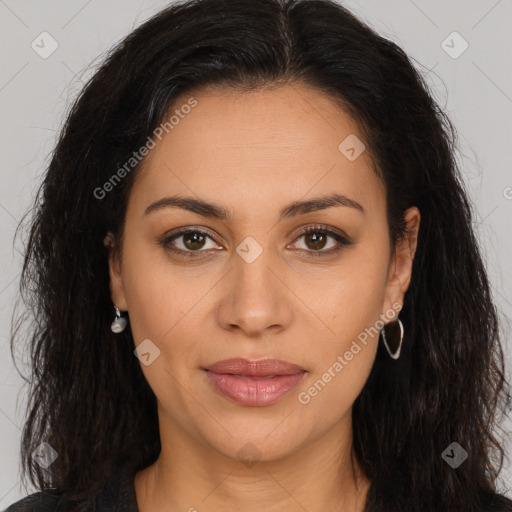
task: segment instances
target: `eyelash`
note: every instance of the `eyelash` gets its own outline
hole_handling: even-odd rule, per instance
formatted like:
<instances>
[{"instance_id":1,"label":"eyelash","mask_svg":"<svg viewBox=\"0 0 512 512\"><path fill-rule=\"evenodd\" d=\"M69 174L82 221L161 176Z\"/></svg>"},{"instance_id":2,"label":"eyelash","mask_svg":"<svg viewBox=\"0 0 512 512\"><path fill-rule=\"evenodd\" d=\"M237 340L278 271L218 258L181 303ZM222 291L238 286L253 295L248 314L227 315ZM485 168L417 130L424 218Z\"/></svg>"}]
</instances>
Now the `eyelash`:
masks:
<instances>
[{"instance_id":1,"label":"eyelash","mask_svg":"<svg viewBox=\"0 0 512 512\"><path fill-rule=\"evenodd\" d=\"M296 249L301 252L305 252L310 257L316 258L320 257L331 256L337 253L344 248L355 244L350 239L328 228L317 225L313 225L303 230L296 236L295 240L313 233L320 233L328 235L338 242L338 246L327 250L315 250ZM194 258L203 257L199 253L206 253L210 250L185 251L174 247L171 242L180 237L190 233L198 233L211 239L216 242L211 234L200 229L187 228L177 232L158 241L159 244L166 250L184 257Z\"/></svg>"}]
</instances>

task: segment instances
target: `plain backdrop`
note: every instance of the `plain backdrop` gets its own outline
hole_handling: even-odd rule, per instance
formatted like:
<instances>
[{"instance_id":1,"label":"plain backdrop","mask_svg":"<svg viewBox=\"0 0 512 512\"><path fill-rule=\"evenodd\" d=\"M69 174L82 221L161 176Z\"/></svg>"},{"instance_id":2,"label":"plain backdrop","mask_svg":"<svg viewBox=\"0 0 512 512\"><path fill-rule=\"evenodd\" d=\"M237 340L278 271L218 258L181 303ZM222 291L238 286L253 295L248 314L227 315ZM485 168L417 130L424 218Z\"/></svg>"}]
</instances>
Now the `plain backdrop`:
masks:
<instances>
[{"instance_id":1,"label":"plain backdrop","mask_svg":"<svg viewBox=\"0 0 512 512\"><path fill-rule=\"evenodd\" d=\"M26 389L12 362L8 345L12 310L17 295L23 250L19 241L13 246L14 231L21 217L31 204L69 105L108 49L146 19L170 2L154 0L0 0L0 142L1 146L0 187L0 510L34 490L21 488L19 450L26 403ZM475 209L475 229L481 241L503 328L508 379L511 378L512 348L510 322L512 315L512 177L511 169L512 119L512 0L348 0L343 3L385 36L399 44L412 58L427 80L437 99L456 126L460 142L459 160ZM501 479L501 489L512 497L512 472L508 458ZM512 453L510 437L503 436L503 441L509 458ZM503 428L510 430L508 419Z\"/></svg>"}]
</instances>

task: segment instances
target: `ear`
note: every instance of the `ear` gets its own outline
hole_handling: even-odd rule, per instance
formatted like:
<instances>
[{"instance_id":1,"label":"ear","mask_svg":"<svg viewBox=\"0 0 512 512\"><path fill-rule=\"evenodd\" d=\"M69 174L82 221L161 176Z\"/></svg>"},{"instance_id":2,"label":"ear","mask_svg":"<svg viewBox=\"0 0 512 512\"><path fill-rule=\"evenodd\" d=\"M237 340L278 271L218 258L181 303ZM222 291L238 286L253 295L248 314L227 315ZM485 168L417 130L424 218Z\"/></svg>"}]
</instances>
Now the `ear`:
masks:
<instances>
[{"instance_id":1,"label":"ear","mask_svg":"<svg viewBox=\"0 0 512 512\"><path fill-rule=\"evenodd\" d=\"M127 311L127 305L122 278L121 267L120 249L118 246L112 233L108 232L104 240L104 244L107 248L109 253L108 257L110 281L110 287L112 302L122 311Z\"/></svg>"},{"instance_id":2,"label":"ear","mask_svg":"<svg viewBox=\"0 0 512 512\"><path fill-rule=\"evenodd\" d=\"M407 228L407 233L403 240L397 243L395 247L395 253L391 261L385 293L384 308L382 312L383 315L390 311L395 311L396 316L401 308L402 308L405 294L410 284L414 257L417 247L418 234L421 216L417 207L411 207L405 212L404 216Z\"/></svg>"}]
</instances>

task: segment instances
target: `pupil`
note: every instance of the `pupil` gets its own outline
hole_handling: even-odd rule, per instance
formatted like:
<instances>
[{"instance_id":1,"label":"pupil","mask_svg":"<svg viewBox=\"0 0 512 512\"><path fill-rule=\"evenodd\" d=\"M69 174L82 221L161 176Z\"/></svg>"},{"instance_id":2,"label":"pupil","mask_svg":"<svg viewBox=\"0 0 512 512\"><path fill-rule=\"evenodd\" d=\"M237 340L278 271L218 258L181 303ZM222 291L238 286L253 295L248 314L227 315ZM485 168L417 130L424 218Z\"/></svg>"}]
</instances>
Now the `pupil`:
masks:
<instances>
[{"instance_id":1,"label":"pupil","mask_svg":"<svg viewBox=\"0 0 512 512\"><path fill-rule=\"evenodd\" d=\"M184 236L184 242L186 246L190 249L196 249L201 248L204 243L204 237L200 234L196 232L194 233L189 233Z\"/></svg>"},{"instance_id":2,"label":"pupil","mask_svg":"<svg viewBox=\"0 0 512 512\"><path fill-rule=\"evenodd\" d=\"M312 249L319 249L323 248L325 240L325 236L321 234L320 235L316 232L313 232L315 233L311 233L308 237L306 237L308 247ZM313 242L309 244L309 240L313 240Z\"/></svg>"},{"instance_id":3,"label":"pupil","mask_svg":"<svg viewBox=\"0 0 512 512\"><path fill-rule=\"evenodd\" d=\"M185 234L184 239L185 245L190 249L197 249L201 248L204 244L204 237L196 232L194 233ZM323 248L325 241L325 235L314 232L306 237L308 247L312 249L319 249Z\"/></svg>"}]
</instances>

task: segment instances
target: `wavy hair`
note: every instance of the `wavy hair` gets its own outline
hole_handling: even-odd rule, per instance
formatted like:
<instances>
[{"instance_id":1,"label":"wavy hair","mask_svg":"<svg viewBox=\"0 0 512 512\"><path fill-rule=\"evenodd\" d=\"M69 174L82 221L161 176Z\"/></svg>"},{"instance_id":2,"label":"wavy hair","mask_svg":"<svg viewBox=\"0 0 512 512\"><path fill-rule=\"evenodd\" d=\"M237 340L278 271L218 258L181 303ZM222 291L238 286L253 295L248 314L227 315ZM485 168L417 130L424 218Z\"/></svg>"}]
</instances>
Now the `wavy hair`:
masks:
<instances>
[{"instance_id":1,"label":"wavy hair","mask_svg":"<svg viewBox=\"0 0 512 512\"><path fill-rule=\"evenodd\" d=\"M353 405L354 452L371 483L365 512L512 510L512 502L497 493L496 482L505 457L496 432L510 389L505 374L498 319L480 249L472 225L472 210L456 159L456 132L446 115L436 103L425 82L401 48L382 37L334 0L191 0L174 3L143 23L110 51L70 108L31 211L27 212L17 229L30 219L19 292L28 310L14 317L11 335L11 353L22 339L22 327L33 317L28 327L31 374L26 380L30 388L21 448L22 470L39 489L52 487L71 499L90 500L113 465L125 460L139 470L153 463L161 452L155 398L133 353L134 341L129 329L115 336L109 328L114 313L109 286L108 253L102 241L108 231L121 238L128 196L140 164L101 199L96 192L167 117L175 98L207 86L244 92L300 83L327 93L360 124L376 170L386 187L388 225L392 246L405 236L404 211L417 205L422 216L411 281L400 316L406 331L400 360L387 359L381 345L367 383ZM44 440L58 453L58 459L45 470L30 455ZM454 441L469 453L467 460L455 470L440 455Z\"/></svg>"}]
</instances>

